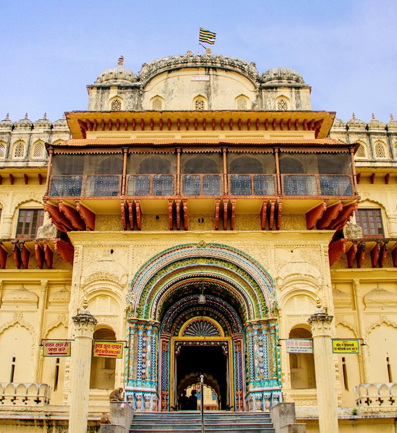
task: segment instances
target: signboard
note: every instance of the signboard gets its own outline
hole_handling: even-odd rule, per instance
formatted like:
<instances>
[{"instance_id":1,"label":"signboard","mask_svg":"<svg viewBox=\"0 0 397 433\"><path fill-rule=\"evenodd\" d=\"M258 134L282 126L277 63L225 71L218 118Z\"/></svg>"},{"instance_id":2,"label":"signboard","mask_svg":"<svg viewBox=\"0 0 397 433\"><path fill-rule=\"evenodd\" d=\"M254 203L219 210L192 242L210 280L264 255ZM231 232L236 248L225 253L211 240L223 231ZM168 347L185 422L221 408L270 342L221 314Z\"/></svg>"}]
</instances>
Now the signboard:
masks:
<instances>
[{"instance_id":1,"label":"signboard","mask_svg":"<svg viewBox=\"0 0 397 433\"><path fill-rule=\"evenodd\" d=\"M311 339L287 339L286 342L286 349L287 353L300 353L309 354L313 353L313 343Z\"/></svg>"},{"instance_id":2,"label":"signboard","mask_svg":"<svg viewBox=\"0 0 397 433\"><path fill-rule=\"evenodd\" d=\"M198 76L192 76L191 80L194 81L209 81L209 76L207 75L200 75Z\"/></svg>"},{"instance_id":3,"label":"signboard","mask_svg":"<svg viewBox=\"0 0 397 433\"><path fill-rule=\"evenodd\" d=\"M65 340L42 340L43 350L43 357L71 357L71 341Z\"/></svg>"},{"instance_id":4,"label":"signboard","mask_svg":"<svg viewBox=\"0 0 397 433\"><path fill-rule=\"evenodd\" d=\"M106 341L94 341L93 350L93 357L106 358L120 359L122 358L124 342Z\"/></svg>"},{"instance_id":5,"label":"signboard","mask_svg":"<svg viewBox=\"0 0 397 433\"><path fill-rule=\"evenodd\" d=\"M333 353L338 354L359 354L360 350L360 346L359 341L358 339L332 339L332 345Z\"/></svg>"}]
</instances>

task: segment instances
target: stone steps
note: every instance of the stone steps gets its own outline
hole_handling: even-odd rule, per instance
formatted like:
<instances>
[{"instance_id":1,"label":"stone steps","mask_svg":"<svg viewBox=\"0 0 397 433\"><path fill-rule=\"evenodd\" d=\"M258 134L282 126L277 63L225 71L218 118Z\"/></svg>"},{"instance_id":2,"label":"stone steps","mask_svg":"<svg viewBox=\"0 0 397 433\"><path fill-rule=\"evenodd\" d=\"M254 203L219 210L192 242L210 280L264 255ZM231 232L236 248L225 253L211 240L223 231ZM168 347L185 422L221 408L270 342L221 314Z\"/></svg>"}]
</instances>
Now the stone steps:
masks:
<instances>
[{"instance_id":1,"label":"stone steps","mask_svg":"<svg viewBox=\"0 0 397 433\"><path fill-rule=\"evenodd\" d=\"M275 433L269 414L265 413L239 412L224 412L213 411L209 412L205 412L204 421L206 433ZM155 413L136 413L131 426L130 433L192 432L201 432L201 417L199 412L184 411L168 413L163 412Z\"/></svg>"}]
</instances>

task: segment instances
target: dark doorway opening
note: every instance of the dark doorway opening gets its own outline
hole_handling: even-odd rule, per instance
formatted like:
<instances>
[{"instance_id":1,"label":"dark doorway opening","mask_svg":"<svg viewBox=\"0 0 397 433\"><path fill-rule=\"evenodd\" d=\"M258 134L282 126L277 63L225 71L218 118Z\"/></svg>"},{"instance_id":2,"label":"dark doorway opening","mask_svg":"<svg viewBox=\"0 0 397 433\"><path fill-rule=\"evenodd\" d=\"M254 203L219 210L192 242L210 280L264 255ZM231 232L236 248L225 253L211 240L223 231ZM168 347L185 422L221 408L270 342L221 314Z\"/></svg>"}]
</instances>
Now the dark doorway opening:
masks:
<instances>
[{"instance_id":1,"label":"dark doorway opening","mask_svg":"<svg viewBox=\"0 0 397 433\"><path fill-rule=\"evenodd\" d=\"M183 346L176 357L177 395L179 396L189 386L199 382L200 374L204 375L204 382L212 387L215 391L220 399L219 404L221 410L226 410L230 404L228 400L228 380L229 382L227 363L228 358L221 347L211 347Z\"/></svg>"}]
</instances>

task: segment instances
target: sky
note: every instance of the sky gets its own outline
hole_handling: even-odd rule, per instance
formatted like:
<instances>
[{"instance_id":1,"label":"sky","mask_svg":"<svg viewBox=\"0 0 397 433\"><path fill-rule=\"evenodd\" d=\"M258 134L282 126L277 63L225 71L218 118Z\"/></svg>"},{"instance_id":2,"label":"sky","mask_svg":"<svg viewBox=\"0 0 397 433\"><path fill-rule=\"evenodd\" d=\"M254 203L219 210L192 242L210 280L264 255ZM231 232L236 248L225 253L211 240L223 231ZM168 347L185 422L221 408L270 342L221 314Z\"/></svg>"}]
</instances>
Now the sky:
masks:
<instances>
[{"instance_id":1,"label":"sky","mask_svg":"<svg viewBox=\"0 0 397 433\"><path fill-rule=\"evenodd\" d=\"M84 0L35 0L0 0L0 119L4 119L8 112L13 122L23 118L26 112L32 121L42 118L45 112L51 121L61 118L65 111L84 110L88 107L87 84L93 84L99 74L106 69L116 67L119 55L125 56L124 66L138 73L142 65L160 57L198 51L198 33L200 26L217 33L216 42L211 48L213 53L240 58L255 63L260 74L273 67L288 67L298 71L312 88L312 109L317 110L336 111L338 118L348 121L354 112L357 118L368 122L373 112L377 119L387 123L391 113L397 118L397 0L211 0L142 0Z\"/></svg>"}]
</instances>

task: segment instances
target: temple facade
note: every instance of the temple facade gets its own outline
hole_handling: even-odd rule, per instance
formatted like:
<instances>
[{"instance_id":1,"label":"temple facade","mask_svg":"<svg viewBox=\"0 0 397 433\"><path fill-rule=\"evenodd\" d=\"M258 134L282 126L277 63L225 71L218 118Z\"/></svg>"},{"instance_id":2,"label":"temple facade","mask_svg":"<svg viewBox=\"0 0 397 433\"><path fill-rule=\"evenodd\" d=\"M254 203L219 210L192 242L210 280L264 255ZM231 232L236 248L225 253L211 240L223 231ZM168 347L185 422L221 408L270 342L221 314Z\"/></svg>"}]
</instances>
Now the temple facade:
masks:
<instances>
[{"instance_id":1,"label":"temple facade","mask_svg":"<svg viewBox=\"0 0 397 433\"><path fill-rule=\"evenodd\" d=\"M45 117L33 123L27 117L14 123L8 117L0 123L0 430L9 432L64 431L99 431L100 414L108 409L109 392L122 386L125 398L136 412L178 411L181 392L196 389L199 375L204 375L206 410L265 412L280 402L295 402L297 421L306 424L308 432L392 432L397 411L397 350L394 343L397 337L397 123L392 116L386 125L374 117L367 123L353 117L346 123L336 118L334 112L311 110L310 88L299 73L287 68L275 68L259 74L254 63L214 54L164 57L143 65L138 75L125 67L121 58L118 67L104 71L88 89L88 111L65 112L65 118L52 123ZM91 346L95 343L121 343L121 358L96 356ZM49 356L44 347L49 342L68 342L72 355ZM337 343L356 344L357 351L338 353ZM290 349L296 342L302 351Z\"/></svg>"}]
</instances>

